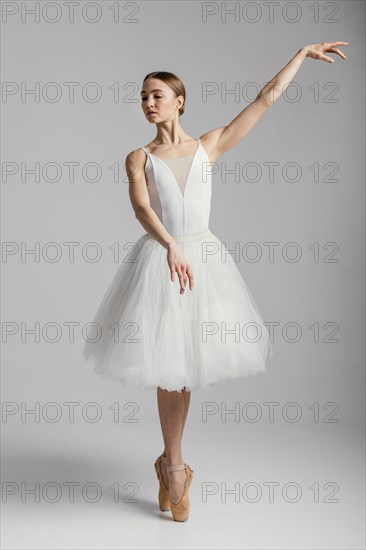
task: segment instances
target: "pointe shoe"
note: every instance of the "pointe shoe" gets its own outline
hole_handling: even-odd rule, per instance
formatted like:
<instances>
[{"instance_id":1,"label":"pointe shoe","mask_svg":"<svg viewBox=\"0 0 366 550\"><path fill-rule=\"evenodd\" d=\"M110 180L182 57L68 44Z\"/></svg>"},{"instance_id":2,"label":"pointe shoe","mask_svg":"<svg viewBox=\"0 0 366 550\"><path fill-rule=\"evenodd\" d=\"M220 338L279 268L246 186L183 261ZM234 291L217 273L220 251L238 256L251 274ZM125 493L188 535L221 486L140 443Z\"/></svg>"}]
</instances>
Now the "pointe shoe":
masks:
<instances>
[{"instance_id":1,"label":"pointe shoe","mask_svg":"<svg viewBox=\"0 0 366 550\"><path fill-rule=\"evenodd\" d=\"M192 479L193 471L188 464L184 463L179 465L167 466L167 473L172 472L180 470L185 470L186 474L186 481L183 494L180 500L176 503L172 502L169 498L172 515L174 520L182 522L188 520L190 507L190 503L189 499L188 492Z\"/></svg>"},{"instance_id":2,"label":"pointe shoe","mask_svg":"<svg viewBox=\"0 0 366 550\"><path fill-rule=\"evenodd\" d=\"M164 483L162 474L161 469L161 462L162 460L165 464L167 460L165 456L161 455L156 459L154 466L159 482L159 491L158 493L159 507L161 511L170 511L171 509L169 495L169 491L166 487Z\"/></svg>"}]
</instances>

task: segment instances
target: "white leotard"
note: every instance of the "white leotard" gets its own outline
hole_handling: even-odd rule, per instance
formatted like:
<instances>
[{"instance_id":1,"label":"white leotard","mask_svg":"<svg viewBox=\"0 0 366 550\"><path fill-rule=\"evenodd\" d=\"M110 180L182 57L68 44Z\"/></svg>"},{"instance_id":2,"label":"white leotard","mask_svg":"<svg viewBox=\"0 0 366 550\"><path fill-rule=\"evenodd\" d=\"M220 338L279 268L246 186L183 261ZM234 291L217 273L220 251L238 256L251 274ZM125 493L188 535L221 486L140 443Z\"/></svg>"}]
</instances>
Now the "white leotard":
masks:
<instances>
[{"instance_id":1,"label":"white leotard","mask_svg":"<svg viewBox=\"0 0 366 550\"><path fill-rule=\"evenodd\" d=\"M176 235L182 235L200 232L209 228L209 222L212 188L212 175L208 156L200 141L197 140L198 144L195 154L184 157L173 157L162 159L142 148L147 156L145 171L147 186L151 206L169 233Z\"/></svg>"}]
</instances>

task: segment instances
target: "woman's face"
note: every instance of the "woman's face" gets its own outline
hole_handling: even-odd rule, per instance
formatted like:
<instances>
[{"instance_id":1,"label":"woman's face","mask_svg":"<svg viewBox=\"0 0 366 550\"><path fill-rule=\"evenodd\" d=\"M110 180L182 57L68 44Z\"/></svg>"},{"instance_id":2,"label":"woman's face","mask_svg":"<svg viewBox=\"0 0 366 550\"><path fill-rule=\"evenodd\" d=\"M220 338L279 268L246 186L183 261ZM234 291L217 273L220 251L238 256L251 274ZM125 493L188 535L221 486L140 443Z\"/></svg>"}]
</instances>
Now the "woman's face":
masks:
<instances>
[{"instance_id":1,"label":"woman's face","mask_svg":"<svg viewBox=\"0 0 366 550\"><path fill-rule=\"evenodd\" d=\"M172 120L179 115L179 109L183 104L183 96L176 97L175 93L166 83L159 79L150 77L144 82L141 94L141 105L148 122L155 123L168 120Z\"/></svg>"}]
</instances>

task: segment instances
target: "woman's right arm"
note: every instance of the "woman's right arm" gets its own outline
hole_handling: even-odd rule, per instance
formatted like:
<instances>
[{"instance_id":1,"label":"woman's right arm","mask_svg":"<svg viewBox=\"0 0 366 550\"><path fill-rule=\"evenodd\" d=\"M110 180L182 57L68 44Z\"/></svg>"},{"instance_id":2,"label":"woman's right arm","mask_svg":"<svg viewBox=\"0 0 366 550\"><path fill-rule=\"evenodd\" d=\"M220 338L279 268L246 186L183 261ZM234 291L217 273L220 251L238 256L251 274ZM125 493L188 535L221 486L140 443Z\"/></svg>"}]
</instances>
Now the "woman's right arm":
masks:
<instances>
[{"instance_id":1,"label":"woman's right arm","mask_svg":"<svg viewBox=\"0 0 366 550\"><path fill-rule=\"evenodd\" d=\"M141 148L128 154L125 161L126 170L129 181L129 195L132 206L135 213L135 216L147 232L163 246L168 250L176 242L170 234L169 234L152 208L151 208L146 184L146 180L144 170L145 154Z\"/></svg>"},{"instance_id":2,"label":"woman's right arm","mask_svg":"<svg viewBox=\"0 0 366 550\"><path fill-rule=\"evenodd\" d=\"M167 259L170 271L171 280L174 282L174 273L177 272L180 284L180 294L184 292L188 276L190 289L192 290L194 285L194 278L190 266L184 257L181 249L174 239L166 229L150 205L149 197L146 185L146 181L144 167L146 160L146 155L142 149L138 149L128 154L125 161L126 170L129 182L129 196L136 217L148 234L149 234L163 246L168 250Z\"/></svg>"}]
</instances>

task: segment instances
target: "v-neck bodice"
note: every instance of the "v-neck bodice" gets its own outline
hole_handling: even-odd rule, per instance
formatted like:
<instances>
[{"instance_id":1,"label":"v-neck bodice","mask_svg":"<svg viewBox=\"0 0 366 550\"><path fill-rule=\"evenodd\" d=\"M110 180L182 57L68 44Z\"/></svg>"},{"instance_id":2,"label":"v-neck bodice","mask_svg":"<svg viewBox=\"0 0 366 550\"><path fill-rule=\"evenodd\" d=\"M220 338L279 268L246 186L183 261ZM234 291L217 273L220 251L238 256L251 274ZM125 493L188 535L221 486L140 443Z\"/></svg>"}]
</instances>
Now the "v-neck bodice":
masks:
<instances>
[{"instance_id":1,"label":"v-neck bodice","mask_svg":"<svg viewBox=\"0 0 366 550\"><path fill-rule=\"evenodd\" d=\"M171 157L164 159L158 157L142 148L147 156L145 167L145 173L148 193L151 206L169 233L176 235L184 235L203 231L209 227L209 222L212 188L212 178L210 161L206 152L199 140L195 154L183 157Z\"/></svg>"},{"instance_id":2,"label":"v-neck bodice","mask_svg":"<svg viewBox=\"0 0 366 550\"><path fill-rule=\"evenodd\" d=\"M170 158L162 159L167 165L170 169L179 186L179 187L184 198L185 189L189 173L194 156L193 154L189 156L179 157L174 157Z\"/></svg>"}]
</instances>

